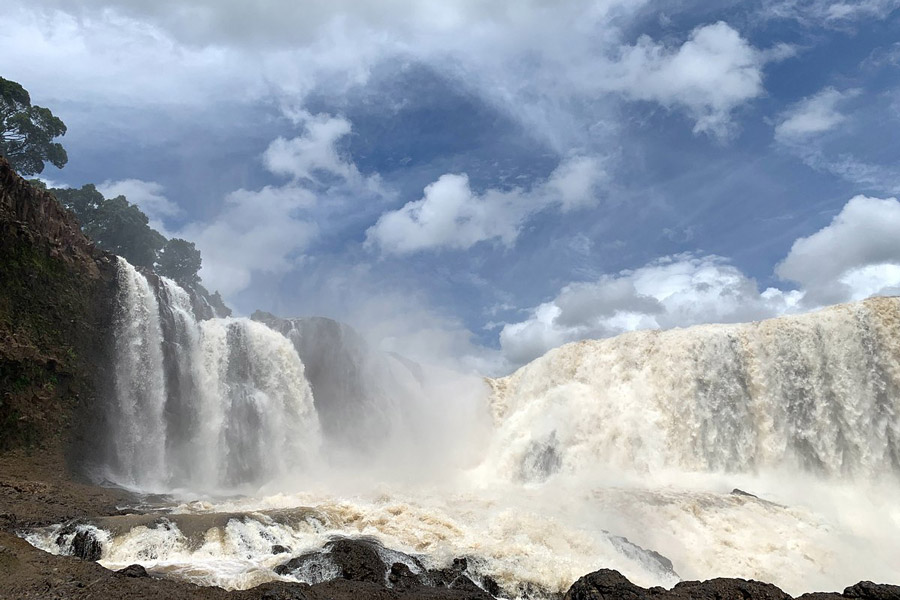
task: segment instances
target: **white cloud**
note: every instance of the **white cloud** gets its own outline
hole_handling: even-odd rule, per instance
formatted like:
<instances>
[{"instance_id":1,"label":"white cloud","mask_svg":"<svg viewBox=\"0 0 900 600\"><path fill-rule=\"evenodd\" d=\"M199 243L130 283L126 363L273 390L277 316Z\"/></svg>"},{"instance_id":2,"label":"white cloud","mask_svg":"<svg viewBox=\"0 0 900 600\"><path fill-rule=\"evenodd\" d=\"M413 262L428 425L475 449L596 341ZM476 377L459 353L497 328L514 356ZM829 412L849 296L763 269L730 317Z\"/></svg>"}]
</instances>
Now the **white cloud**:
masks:
<instances>
[{"instance_id":1,"label":"white cloud","mask_svg":"<svg viewBox=\"0 0 900 600\"><path fill-rule=\"evenodd\" d=\"M623 44L623 37L647 0L572 0L565 2L448 0L437 4L398 0L371 5L350 0L252 5L237 1L153 2L126 0L14 0L0 21L0 55L16 57L8 74L27 81L29 89L56 98L133 106L190 104L199 108L224 99L237 104L271 98L299 105L312 90L337 98L366 82L375 66L422 63L519 121L525 128L562 155L613 133L618 127L617 98L653 101L688 114L695 122L694 130L721 136L730 129L734 109L762 94L762 67L778 53L756 50L728 24L716 23L696 29L682 46L672 46L644 37L635 45ZM62 72L54 67L62 62L70 66Z\"/></svg>"},{"instance_id":2,"label":"white cloud","mask_svg":"<svg viewBox=\"0 0 900 600\"><path fill-rule=\"evenodd\" d=\"M836 27L845 26L851 23L865 19L881 19L900 6L900 0L855 0L849 2L830 0L767 0L763 6L763 15L771 18L796 20L807 25L820 25Z\"/></svg>"},{"instance_id":3,"label":"white cloud","mask_svg":"<svg viewBox=\"0 0 900 600\"><path fill-rule=\"evenodd\" d=\"M581 339L609 337L631 330L679 327L711 322L738 322L771 317L795 307L800 299L800 293L769 289L760 293L755 282L721 257L681 254L656 260L639 269L603 276L593 282L574 283L564 287L556 298L533 309L529 318L517 323L505 324L499 336L505 358L513 365L521 365L564 343Z\"/></svg>"},{"instance_id":4,"label":"white cloud","mask_svg":"<svg viewBox=\"0 0 900 600\"><path fill-rule=\"evenodd\" d=\"M775 275L798 285L798 289L786 290L771 287L760 293L757 283L721 257L684 254L658 259L636 270L601 276L596 281L571 283L563 288L555 298L532 309L526 320L504 324L499 337L504 359L512 366L519 366L562 344L582 339L607 337L638 329L664 329L704 323L742 322L772 317L788 312L814 309L830 304L863 299L873 295L900 295L900 203L894 198L884 199L856 196L848 202L830 224L810 236L797 239L785 259L776 266Z\"/></svg>"},{"instance_id":5,"label":"white cloud","mask_svg":"<svg viewBox=\"0 0 900 600\"><path fill-rule=\"evenodd\" d=\"M46 105L61 101L88 102L105 106L161 106L208 105L211 98L239 101L260 97L266 88L252 57L222 46L184 47L152 24L135 20L116 11L79 12L77 17L61 10L42 10L33 3L6 2L0 19L0 55L10 58L4 63L4 76L20 82Z\"/></svg>"},{"instance_id":6,"label":"white cloud","mask_svg":"<svg viewBox=\"0 0 900 600\"><path fill-rule=\"evenodd\" d=\"M848 101L860 95L862 90L850 89L841 91L831 87L826 87L817 93L798 102L782 113L774 131L775 140L784 148L799 158L810 168L832 174L863 188L879 193L893 194L900 192L900 172L894 166L869 163L843 151L842 137L853 133L852 128L845 125L852 122L845 112Z\"/></svg>"},{"instance_id":7,"label":"white cloud","mask_svg":"<svg viewBox=\"0 0 900 600\"><path fill-rule=\"evenodd\" d=\"M353 128L347 119L326 114L312 115L304 111L290 113L296 124L305 130L302 135L289 139L279 137L270 144L262 156L264 166L274 174L289 177L290 181L282 186L268 186L256 191L241 189L226 196L221 212L208 223L192 223L177 234L194 241L203 254L203 267L200 274L206 286L220 291L226 296L241 291L250 285L254 273L287 273L303 260L303 253L319 232L318 220L327 218L328 212L321 207L323 199L329 200L328 204L350 200L354 202L384 195L378 176L363 176L353 162L339 151L338 144Z\"/></svg>"},{"instance_id":8,"label":"white cloud","mask_svg":"<svg viewBox=\"0 0 900 600\"><path fill-rule=\"evenodd\" d=\"M304 211L315 204L315 196L304 188L291 185L283 187L265 187L258 191L238 190L225 197L223 211L209 223L193 223L179 232L179 236L194 241L203 254L203 264L200 274L206 286L227 296L244 289L249 285L254 272L283 273L294 267L303 251L315 236L317 229L313 223L303 218Z\"/></svg>"},{"instance_id":9,"label":"white cloud","mask_svg":"<svg viewBox=\"0 0 900 600\"><path fill-rule=\"evenodd\" d=\"M291 177L298 181L304 179L317 183L322 183L322 176L360 182L362 178L355 164L348 158L340 154L336 145L340 140L351 133L352 125L347 119L326 114L313 115L302 112L295 116L295 121L306 129L305 134L289 139L280 136L270 144L263 156L265 166L272 173Z\"/></svg>"},{"instance_id":10,"label":"white cloud","mask_svg":"<svg viewBox=\"0 0 900 600\"><path fill-rule=\"evenodd\" d=\"M685 43L676 49L671 49L643 35L634 46L622 48L618 61L611 64L603 85L634 99L654 101L668 107L682 107L695 119L694 133L707 133L722 137L727 134L731 126L731 113L742 104L762 95L764 91L762 69L767 57L755 48L727 23L719 22L695 29Z\"/></svg>"},{"instance_id":11,"label":"white cloud","mask_svg":"<svg viewBox=\"0 0 900 600\"><path fill-rule=\"evenodd\" d=\"M473 191L465 174L446 174L426 187L422 199L408 203L398 210L383 214L367 233L367 246L377 246L387 254L404 254L427 250L450 249L467 249L482 241L497 241L507 246L514 244L525 221L536 212L553 207L566 211L591 205L597 202L597 187L606 177L601 161L593 157L574 157L561 163L548 179L530 189L514 188L510 190L489 189L480 194Z\"/></svg>"},{"instance_id":12,"label":"white cloud","mask_svg":"<svg viewBox=\"0 0 900 600\"><path fill-rule=\"evenodd\" d=\"M784 279L796 282L807 292L803 303L812 306L864 298L874 294L888 293L900 285L900 235L900 203L895 198L881 199L857 195L849 201L829 225L810 236L796 240L787 256L776 268L777 275Z\"/></svg>"},{"instance_id":13,"label":"white cloud","mask_svg":"<svg viewBox=\"0 0 900 600\"><path fill-rule=\"evenodd\" d=\"M858 94L857 90L850 90L842 92L828 86L816 94L800 101L792 106L781 115L781 119L775 128L775 136L778 141L787 144L801 142L810 135L822 133L833 129L845 120L846 116L838 110L838 105L843 101Z\"/></svg>"},{"instance_id":14,"label":"white cloud","mask_svg":"<svg viewBox=\"0 0 900 600\"><path fill-rule=\"evenodd\" d=\"M150 221L150 226L171 238L164 221L172 217L176 217L182 213L181 209L164 195L164 189L162 185L156 182L133 179L127 179L118 181L107 181L97 186L97 190L106 198L113 198L123 194L132 203L137 205L148 217Z\"/></svg>"}]
</instances>

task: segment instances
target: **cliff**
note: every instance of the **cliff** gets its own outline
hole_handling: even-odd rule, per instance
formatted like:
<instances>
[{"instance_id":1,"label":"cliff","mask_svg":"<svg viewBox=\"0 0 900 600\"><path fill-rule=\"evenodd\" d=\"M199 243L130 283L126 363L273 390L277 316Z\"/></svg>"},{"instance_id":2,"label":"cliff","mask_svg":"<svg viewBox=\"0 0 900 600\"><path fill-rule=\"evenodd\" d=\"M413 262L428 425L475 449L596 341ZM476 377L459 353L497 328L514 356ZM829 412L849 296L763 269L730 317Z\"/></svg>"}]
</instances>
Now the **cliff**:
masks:
<instances>
[{"instance_id":1,"label":"cliff","mask_svg":"<svg viewBox=\"0 0 900 600\"><path fill-rule=\"evenodd\" d=\"M102 391L104 366L108 364L107 341L115 294L115 268L112 256L97 249L81 231L78 222L50 193L33 187L15 173L6 160L0 156L0 451L42 449L70 458L80 456L81 443L95 427L88 426L96 416L93 410Z\"/></svg>"}]
</instances>

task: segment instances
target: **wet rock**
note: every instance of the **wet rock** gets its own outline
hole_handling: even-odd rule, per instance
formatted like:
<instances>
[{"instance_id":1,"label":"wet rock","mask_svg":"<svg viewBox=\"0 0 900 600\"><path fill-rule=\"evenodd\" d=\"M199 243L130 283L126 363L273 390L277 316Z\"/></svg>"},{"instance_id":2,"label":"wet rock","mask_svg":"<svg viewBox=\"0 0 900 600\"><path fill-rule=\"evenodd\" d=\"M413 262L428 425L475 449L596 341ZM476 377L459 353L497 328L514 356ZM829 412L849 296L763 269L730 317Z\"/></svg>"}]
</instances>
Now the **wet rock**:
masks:
<instances>
[{"instance_id":1,"label":"wet rock","mask_svg":"<svg viewBox=\"0 0 900 600\"><path fill-rule=\"evenodd\" d=\"M468 566L468 560L464 557L454 559L450 567L443 569L434 569L428 571L419 579L426 585L443 588L458 590L477 595L486 595L483 589L476 584L466 573Z\"/></svg>"},{"instance_id":2,"label":"wet rock","mask_svg":"<svg viewBox=\"0 0 900 600\"><path fill-rule=\"evenodd\" d=\"M421 584L418 578L405 563L396 562L391 567L388 577L388 583L390 587L401 590L406 590L415 588L420 586Z\"/></svg>"},{"instance_id":3,"label":"wet rock","mask_svg":"<svg viewBox=\"0 0 900 600\"><path fill-rule=\"evenodd\" d=\"M751 580L719 578L701 582L695 581L680 582L672 590L665 594L666 599L680 600L793 600L790 596L774 585Z\"/></svg>"},{"instance_id":4,"label":"wet rock","mask_svg":"<svg viewBox=\"0 0 900 600\"><path fill-rule=\"evenodd\" d=\"M322 551L308 553L294 558L275 568L275 573L291 576L310 583L324 585L344 581L383 586L402 594L409 594L413 597L432 598L446 597L488 600L494 596L477 585L466 572L469 567L467 558L456 558L448 568L427 570L418 558L383 546L376 541L368 539L337 539L326 544ZM499 586L491 580L495 592L499 593ZM445 593L450 596L440 596Z\"/></svg>"},{"instance_id":5,"label":"wet rock","mask_svg":"<svg viewBox=\"0 0 900 600\"><path fill-rule=\"evenodd\" d=\"M609 536L609 540L621 554L641 564L648 570L656 573L665 577L680 579L674 569L673 563L668 558L657 552L652 550L646 549L632 542L627 538L610 534L609 532L605 532Z\"/></svg>"},{"instance_id":6,"label":"wet rock","mask_svg":"<svg viewBox=\"0 0 900 600\"><path fill-rule=\"evenodd\" d=\"M559 470L562 460L557 448L556 435L554 431L545 441L532 441L522 460L520 468L520 478L526 481L543 481Z\"/></svg>"},{"instance_id":7,"label":"wet rock","mask_svg":"<svg viewBox=\"0 0 900 600\"><path fill-rule=\"evenodd\" d=\"M574 584L565 595L565 600L749 600L792 600L790 596L773 585L750 580L721 578L701 582L697 581L680 582L670 590L659 587L647 589L635 585L618 572L610 570L601 570L582 577Z\"/></svg>"},{"instance_id":8,"label":"wet rock","mask_svg":"<svg viewBox=\"0 0 900 600\"><path fill-rule=\"evenodd\" d=\"M121 574L127 577L138 578L149 578L150 576L146 570L142 565L137 564L133 564L117 571L117 573Z\"/></svg>"},{"instance_id":9,"label":"wet rock","mask_svg":"<svg viewBox=\"0 0 900 600\"><path fill-rule=\"evenodd\" d=\"M757 496L753 494L742 490L738 488L736 488L731 491L731 495L735 495L749 497L758 499L758 496Z\"/></svg>"},{"instance_id":10,"label":"wet rock","mask_svg":"<svg viewBox=\"0 0 900 600\"><path fill-rule=\"evenodd\" d=\"M497 597L501 594L501 588L499 584L492 577L488 576L483 576L481 579L481 583L483 588L486 592L492 596Z\"/></svg>"},{"instance_id":11,"label":"wet rock","mask_svg":"<svg viewBox=\"0 0 900 600\"><path fill-rule=\"evenodd\" d=\"M71 547L73 556L89 561L96 561L100 559L102 554L102 545L92 530L81 530L74 536Z\"/></svg>"},{"instance_id":12,"label":"wet rock","mask_svg":"<svg viewBox=\"0 0 900 600\"><path fill-rule=\"evenodd\" d=\"M371 541L359 540L341 540L329 543L326 547L330 552L331 558L340 569L344 579L364 582L381 583L385 581L389 568L380 557L377 544Z\"/></svg>"},{"instance_id":13,"label":"wet rock","mask_svg":"<svg viewBox=\"0 0 900 600\"><path fill-rule=\"evenodd\" d=\"M900 586L882 584L878 584L868 581L862 581L854 585L846 588L843 593L843 597L865 600L900 600Z\"/></svg>"},{"instance_id":14,"label":"wet rock","mask_svg":"<svg viewBox=\"0 0 900 600\"><path fill-rule=\"evenodd\" d=\"M272 546L272 551L271 549L272 554L279 554L288 553L290 552L288 548L284 546L279 544L276 544Z\"/></svg>"},{"instance_id":15,"label":"wet rock","mask_svg":"<svg viewBox=\"0 0 900 600\"><path fill-rule=\"evenodd\" d=\"M642 600L650 596L648 591L635 585L617 571L602 569L582 577L573 584L564 596L564 600Z\"/></svg>"}]
</instances>

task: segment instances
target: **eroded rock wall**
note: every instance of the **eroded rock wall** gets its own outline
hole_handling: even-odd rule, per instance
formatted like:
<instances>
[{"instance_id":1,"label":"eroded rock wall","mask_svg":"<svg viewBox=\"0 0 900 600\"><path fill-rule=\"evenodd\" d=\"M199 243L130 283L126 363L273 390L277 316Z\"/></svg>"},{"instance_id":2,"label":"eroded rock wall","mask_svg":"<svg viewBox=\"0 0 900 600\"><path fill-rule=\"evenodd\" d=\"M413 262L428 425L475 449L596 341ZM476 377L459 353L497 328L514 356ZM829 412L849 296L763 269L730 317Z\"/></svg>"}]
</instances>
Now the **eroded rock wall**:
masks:
<instances>
[{"instance_id":1,"label":"eroded rock wall","mask_svg":"<svg viewBox=\"0 0 900 600\"><path fill-rule=\"evenodd\" d=\"M0 451L45 449L58 451L76 460L82 457L94 430L101 426L98 407L102 397L109 349L108 337L115 298L115 267L113 257L97 249L81 231L77 220L49 193L33 186L16 174L5 159L0 156Z\"/></svg>"}]
</instances>

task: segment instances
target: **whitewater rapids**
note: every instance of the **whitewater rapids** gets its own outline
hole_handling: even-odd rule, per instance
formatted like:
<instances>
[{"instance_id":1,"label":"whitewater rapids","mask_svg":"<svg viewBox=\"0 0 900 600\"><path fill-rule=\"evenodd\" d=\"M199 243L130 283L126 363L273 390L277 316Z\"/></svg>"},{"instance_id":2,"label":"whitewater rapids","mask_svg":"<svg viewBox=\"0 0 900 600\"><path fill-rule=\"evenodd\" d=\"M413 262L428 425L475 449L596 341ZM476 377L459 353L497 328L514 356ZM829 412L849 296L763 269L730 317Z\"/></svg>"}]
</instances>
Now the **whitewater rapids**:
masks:
<instances>
[{"instance_id":1,"label":"whitewater rapids","mask_svg":"<svg viewBox=\"0 0 900 600\"><path fill-rule=\"evenodd\" d=\"M280 577L272 567L322 546L334 536L368 536L437 568L465 555L477 576L494 578L508 597L541 597L566 590L579 576L600 568L616 569L641 586L672 585L682 578L741 577L773 582L790 593L839 589L863 579L900 583L900 342L900 298L878 298L758 323L643 332L562 346L505 378L479 382L417 366L371 350L341 329L337 346L328 326L293 321L267 325L244 319L195 320L185 291L164 278L154 285L122 260L117 334L116 397L110 408L111 433L102 477L134 489L170 495L150 516L101 518L85 524L102 543L101 564L114 569L138 562L152 572L228 588L246 588L274 579L317 581L333 576L326 561L315 571ZM27 534L33 545L63 553L75 531L61 525ZM328 359L307 376L302 357L328 347ZM330 366L349 383L322 374Z\"/></svg>"}]
</instances>

